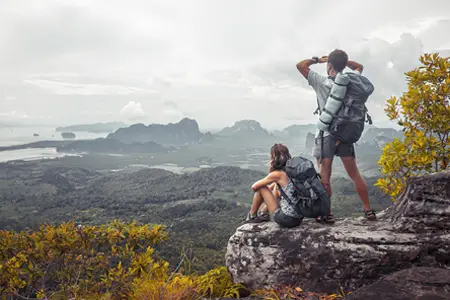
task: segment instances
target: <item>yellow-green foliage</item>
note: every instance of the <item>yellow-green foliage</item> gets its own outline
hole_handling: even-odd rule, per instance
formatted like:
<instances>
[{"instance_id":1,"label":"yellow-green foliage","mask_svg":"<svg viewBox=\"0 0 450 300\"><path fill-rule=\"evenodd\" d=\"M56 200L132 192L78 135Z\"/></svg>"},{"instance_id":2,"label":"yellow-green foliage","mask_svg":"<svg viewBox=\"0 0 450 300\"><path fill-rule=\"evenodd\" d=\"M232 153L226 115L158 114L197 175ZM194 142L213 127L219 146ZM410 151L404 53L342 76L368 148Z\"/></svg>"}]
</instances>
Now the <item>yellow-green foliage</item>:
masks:
<instances>
[{"instance_id":1,"label":"yellow-green foliage","mask_svg":"<svg viewBox=\"0 0 450 300\"><path fill-rule=\"evenodd\" d=\"M151 300L155 299L174 300L183 299L190 300L197 299L201 297L226 297L239 298L239 290L243 289L243 286L233 284L229 275L225 267L219 267L221 268L214 269L203 275L199 276L186 276L179 274L177 274L168 281L167 284L163 281L156 283L143 278L136 280L133 295L135 299L144 299Z\"/></svg>"},{"instance_id":2,"label":"yellow-green foliage","mask_svg":"<svg viewBox=\"0 0 450 300\"><path fill-rule=\"evenodd\" d=\"M161 299L187 299L197 299L203 296L228 296L237 295L241 286L233 284L225 268L214 269L202 276L187 276L180 274L170 274L168 263L155 257L153 247L168 237L163 226L136 225L136 223L126 224L115 221L105 226L76 226L72 223L65 223L58 226L44 225L38 231L26 232L0 231L0 296L19 296L27 298L72 299Z\"/></svg>"},{"instance_id":3,"label":"yellow-green foliage","mask_svg":"<svg viewBox=\"0 0 450 300\"><path fill-rule=\"evenodd\" d=\"M376 185L392 196L393 200L404 190L407 178L428 172L445 170L449 168L450 148L450 98L450 57L443 58L436 53L432 55L426 54L420 57L421 66L407 73L408 89L400 98L393 97L388 100L385 110L390 120L397 120L398 124L403 127L404 137L403 141L396 139L392 142L385 145L379 161L383 175L378 181Z\"/></svg>"}]
</instances>

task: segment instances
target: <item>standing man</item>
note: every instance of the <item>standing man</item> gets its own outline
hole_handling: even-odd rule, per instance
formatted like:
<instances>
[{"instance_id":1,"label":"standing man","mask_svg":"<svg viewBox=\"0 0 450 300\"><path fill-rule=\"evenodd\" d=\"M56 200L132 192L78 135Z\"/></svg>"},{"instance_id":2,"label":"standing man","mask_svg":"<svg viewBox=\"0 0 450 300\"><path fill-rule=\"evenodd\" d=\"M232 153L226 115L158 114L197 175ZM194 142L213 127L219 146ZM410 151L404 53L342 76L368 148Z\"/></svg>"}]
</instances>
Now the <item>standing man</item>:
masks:
<instances>
[{"instance_id":1,"label":"standing man","mask_svg":"<svg viewBox=\"0 0 450 300\"><path fill-rule=\"evenodd\" d=\"M376 216L375 211L371 209L368 194L367 184L361 175L356 164L355 150L353 144L346 144L336 140L327 131L321 133L317 128L315 139L315 147L313 153L314 157L316 157L322 182L330 197L332 194L330 181L332 170L332 163L335 155L340 157L345 168L349 176L353 182L357 193L363 204L364 213L366 218L370 220L376 220ZM322 112L324 108L332 87L334 77L348 67L358 74L362 73L363 69L362 65L353 61L348 61L348 56L343 50L334 50L327 56L315 57L301 61L297 65L298 71L308 80L308 84L314 89L316 93L319 111ZM326 68L328 77L321 75L310 69L310 66L319 63L327 63ZM318 222L335 223L331 213L327 218L317 218Z\"/></svg>"}]
</instances>

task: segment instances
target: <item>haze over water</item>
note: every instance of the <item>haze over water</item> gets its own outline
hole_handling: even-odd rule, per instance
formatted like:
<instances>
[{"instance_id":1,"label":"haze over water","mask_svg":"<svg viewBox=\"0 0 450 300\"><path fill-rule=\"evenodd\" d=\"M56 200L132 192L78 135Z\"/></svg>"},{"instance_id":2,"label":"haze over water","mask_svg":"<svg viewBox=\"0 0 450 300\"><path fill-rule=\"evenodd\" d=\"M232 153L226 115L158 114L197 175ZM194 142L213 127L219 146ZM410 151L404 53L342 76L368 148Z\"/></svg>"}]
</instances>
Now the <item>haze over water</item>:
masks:
<instances>
[{"instance_id":1,"label":"haze over water","mask_svg":"<svg viewBox=\"0 0 450 300\"><path fill-rule=\"evenodd\" d=\"M5 146L10 146L23 144L41 141L50 140L64 140L61 136L61 132L56 132L54 127L9 127L1 128L0 126L0 147ZM76 139L93 139L102 137L106 137L107 133L98 134L94 133L82 132L74 132L76 135ZM33 136L36 132L39 136Z\"/></svg>"},{"instance_id":2,"label":"haze over water","mask_svg":"<svg viewBox=\"0 0 450 300\"><path fill-rule=\"evenodd\" d=\"M0 128L0 147L24 144L41 141L52 140L60 141L64 140L61 136L61 132L56 132L54 127L8 127L4 128ZM47 159L61 157L68 154L58 153L55 148L30 148L28 149L6 151L0 152L0 163L3 162L15 160L30 160ZM83 132L74 132L76 135L76 139L94 139L104 137L106 137L107 133L98 134ZM33 136L36 132L40 136Z\"/></svg>"}]
</instances>

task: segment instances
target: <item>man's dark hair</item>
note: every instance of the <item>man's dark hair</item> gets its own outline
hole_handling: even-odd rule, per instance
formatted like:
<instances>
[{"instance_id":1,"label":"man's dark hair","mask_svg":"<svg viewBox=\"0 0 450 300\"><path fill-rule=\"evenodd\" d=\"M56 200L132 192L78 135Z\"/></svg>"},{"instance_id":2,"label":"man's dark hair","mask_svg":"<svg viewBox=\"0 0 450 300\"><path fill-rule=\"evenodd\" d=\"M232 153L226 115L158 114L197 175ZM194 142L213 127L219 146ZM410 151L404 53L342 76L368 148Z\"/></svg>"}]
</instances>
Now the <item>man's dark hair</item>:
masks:
<instances>
[{"instance_id":1,"label":"man's dark hair","mask_svg":"<svg viewBox=\"0 0 450 300\"><path fill-rule=\"evenodd\" d=\"M348 57L347 53L342 50L336 49L330 53L328 57L328 61L336 72L342 72L345 68L347 65L348 61Z\"/></svg>"}]
</instances>

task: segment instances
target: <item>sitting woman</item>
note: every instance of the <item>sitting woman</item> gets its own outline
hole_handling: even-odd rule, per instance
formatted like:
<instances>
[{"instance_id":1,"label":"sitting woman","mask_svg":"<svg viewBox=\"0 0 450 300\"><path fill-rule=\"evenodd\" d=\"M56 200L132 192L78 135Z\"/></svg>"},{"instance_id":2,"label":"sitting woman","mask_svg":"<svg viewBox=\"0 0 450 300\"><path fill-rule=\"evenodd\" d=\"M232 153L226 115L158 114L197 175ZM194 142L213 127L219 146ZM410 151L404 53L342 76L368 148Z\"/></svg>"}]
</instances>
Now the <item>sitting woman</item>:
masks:
<instances>
[{"instance_id":1,"label":"sitting woman","mask_svg":"<svg viewBox=\"0 0 450 300\"><path fill-rule=\"evenodd\" d=\"M244 223L256 223L271 220L267 211L263 212L258 216L258 211L264 202L266 206L266 210L272 215L274 221L283 227L291 228L301 224L303 217L297 213L292 203L293 199L293 184L287 175L284 170L286 163L291 157L288 148L282 144L275 144L271 149L271 159L269 163L269 175L253 184L252 188L255 193L253 199L253 203L250 211ZM283 191L280 193L279 189Z\"/></svg>"}]
</instances>

